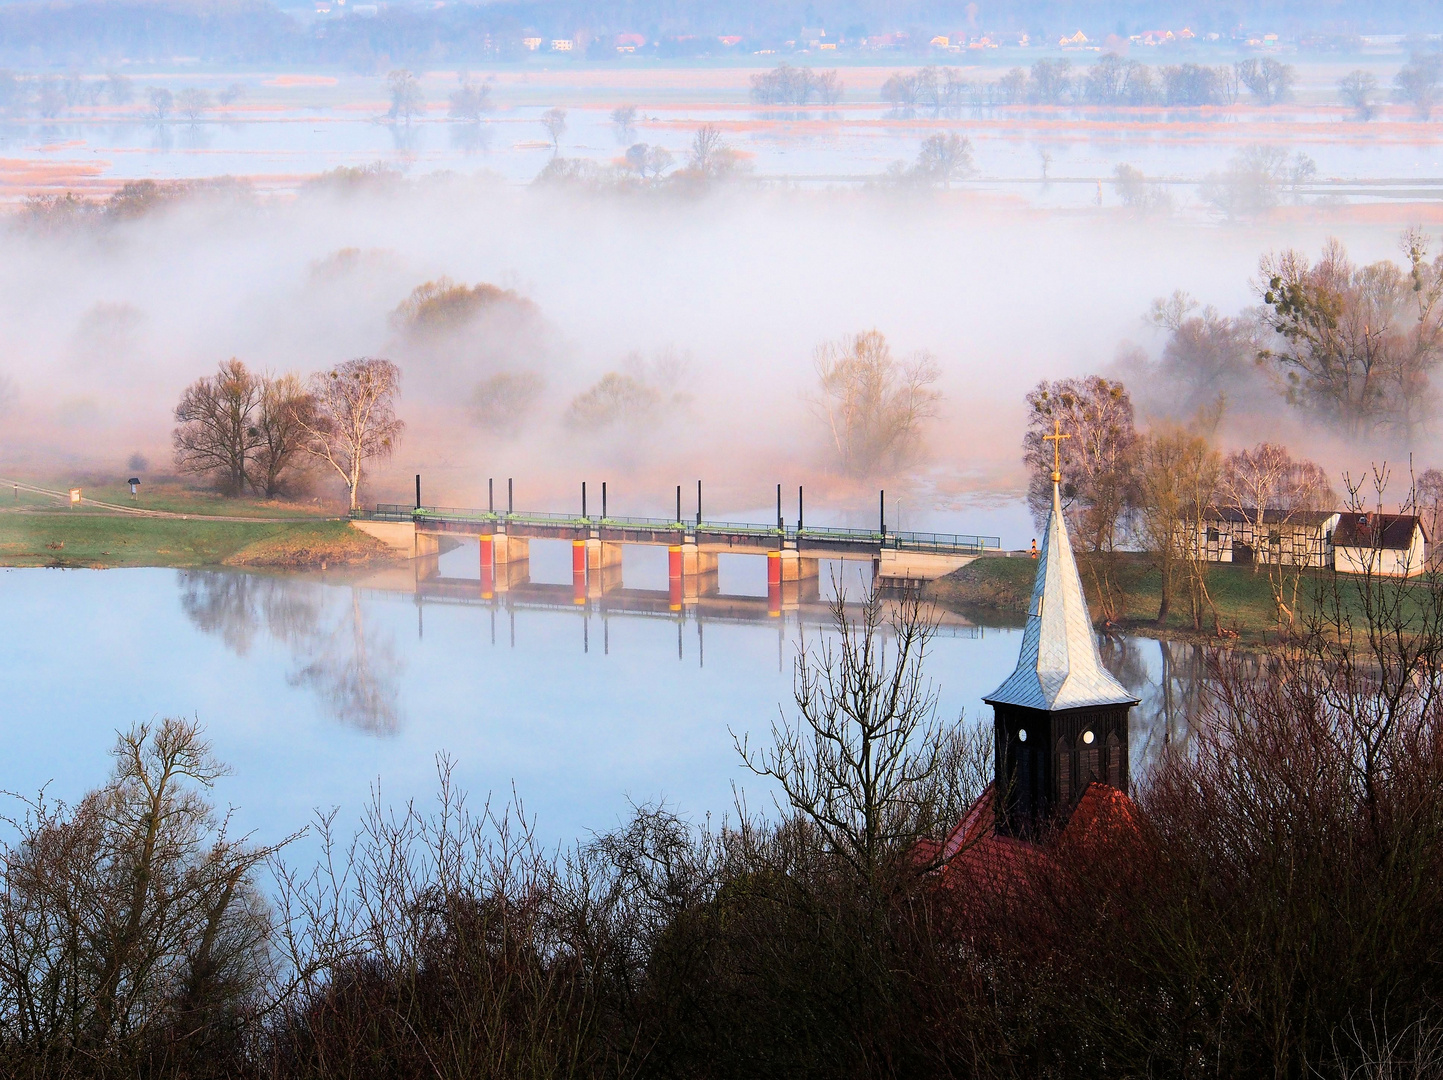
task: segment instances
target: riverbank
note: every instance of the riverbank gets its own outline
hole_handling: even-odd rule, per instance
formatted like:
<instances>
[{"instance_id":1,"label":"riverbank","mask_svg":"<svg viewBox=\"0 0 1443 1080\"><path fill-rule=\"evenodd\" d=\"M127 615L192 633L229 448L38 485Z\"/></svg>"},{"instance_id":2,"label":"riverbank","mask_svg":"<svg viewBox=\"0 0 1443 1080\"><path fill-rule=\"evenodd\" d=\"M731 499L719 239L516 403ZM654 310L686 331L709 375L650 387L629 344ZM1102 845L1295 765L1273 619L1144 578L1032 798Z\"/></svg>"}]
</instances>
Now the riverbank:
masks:
<instances>
[{"instance_id":1,"label":"riverbank","mask_svg":"<svg viewBox=\"0 0 1443 1080\"><path fill-rule=\"evenodd\" d=\"M985 615L990 622L1005 618L1021 624L1025 619L1037 566L1033 559L986 557L929 584L926 596L964 614ZM1121 600L1119 614L1109 629L1159 639L1219 642L1208 617L1201 632L1194 627L1185 594L1174 595L1168 620L1161 624L1156 620L1161 598L1161 577L1143 556L1126 553L1114 556L1108 569ZM1217 607L1226 639L1259 646L1276 637L1278 630L1276 610L1266 570L1227 564L1211 564L1206 583ZM1095 574L1084 556L1078 560L1089 607L1096 618L1101 612ZM1305 608L1322 576L1306 572L1299 590L1300 605Z\"/></svg>"},{"instance_id":2,"label":"riverbank","mask_svg":"<svg viewBox=\"0 0 1443 1080\"><path fill-rule=\"evenodd\" d=\"M211 516L153 517L75 511L20 510L0 513L0 565L15 567L100 568L155 566L175 567L226 566L301 570L378 564L395 560L394 550L351 527L348 521L309 517L286 520L247 520L241 516L222 518Z\"/></svg>"}]
</instances>

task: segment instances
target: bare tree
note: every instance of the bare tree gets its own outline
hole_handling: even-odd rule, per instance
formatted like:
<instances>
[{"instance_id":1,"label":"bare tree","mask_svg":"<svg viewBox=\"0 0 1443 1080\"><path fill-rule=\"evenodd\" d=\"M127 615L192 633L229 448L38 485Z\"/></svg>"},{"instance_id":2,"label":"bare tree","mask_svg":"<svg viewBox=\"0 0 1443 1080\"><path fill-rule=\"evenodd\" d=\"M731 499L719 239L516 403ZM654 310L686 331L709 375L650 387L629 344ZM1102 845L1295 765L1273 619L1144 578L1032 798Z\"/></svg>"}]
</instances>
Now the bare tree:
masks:
<instances>
[{"instance_id":1,"label":"bare tree","mask_svg":"<svg viewBox=\"0 0 1443 1080\"><path fill-rule=\"evenodd\" d=\"M1270 57L1260 59L1250 59L1240 62L1236 67L1238 78L1260 104L1267 106L1283 102L1289 98L1296 79L1295 68Z\"/></svg>"},{"instance_id":2,"label":"bare tree","mask_svg":"<svg viewBox=\"0 0 1443 1080\"><path fill-rule=\"evenodd\" d=\"M725 143L721 128L711 124L703 124L695 133L689 151L688 168L705 178L716 179L731 173L737 167L737 158L734 150Z\"/></svg>"},{"instance_id":3,"label":"bare tree","mask_svg":"<svg viewBox=\"0 0 1443 1080\"><path fill-rule=\"evenodd\" d=\"M408 124L425 110L425 97L416 78L409 70L397 69L390 72L387 77L388 90L391 98L391 105L388 115L391 120L399 120Z\"/></svg>"},{"instance_id":4,"label":"bare tree","mask_svg":"<svg viewBox=\"0 0 1443 1080\"><path fill-rule=\"evenodd\" d=\"M789 805L820 830L828 846L863 881L880 885L884 870L895 869L926 829L919 819L919 793L931 783L946 757L949 731L937 720L937 693L923 672L923 664L936 629L935 619L916 596L897 602L888 617L876 592L864 594L856 618L848 610L844 593L839 588L831 602L832 635L809 648L803 643L795 666L794 693L800 720L773 722L771 748L753 751L746 736L732 736L748 769L779 784Z\"/></svg>"},{"instance_id":5,"label":"bare tree","mask_svg":"<svg viewBox=\"0 0 1443 1080\"><path fill-rule=\"evenodd\" d=\"M540 122L545 130L553 144L554 152L559 152L559 140L566 130L567 126L567 111L563 108L555 107L545 111L540 118Z\"/></svg>"},{"instance_id":6,"label":"bare tree","mask_svg":"<svg viewBox=\"0 0 1443 1080\"><path fill-rule=\"evenodd\" d=\"M1161 577L1159 611L1155 622L1162 627L1167 621L1174 597L1181 587L1187 589L1194 629L1201 629L1202 619L1210 611L1217 629L1219 617L1206 586L1207 564L1202 546L1203 513L1212 505L1221 469L1221 458L1204 438L1180 427L1169 427L1142 440L1139 450L1137 520L1140 541L1151 554Z\"/></svg>"},{"instance_id":7,"label":"bare tree","mask_svg":"<svg viewBox=\"0 0 1443 1080\"><path fill-rule=\"evenodd\" d=\"M194 87L188 87L181 90L175 97L175 105L178 111L193 125L198 123L211 106L211 98L205 91Z\"/></svg>"},{"instance_id":8,"label":"bare tree","mask_svg":"<svg viewBox=\"0 0 1443 1080\"><path fill-rule=\"evenodd\" d=\"M249 483L252 458L264 442L255 420L263 398L263 384L237 359L233 358L220 364L215 376L201 378L187 388L174 412L177 425L173 433L174 459L179 471L209 477L225 495L239 496Z\"/></svg>"},{"instance_id":9,"label":"bare tree","mask_svg":"<svg viewBox=\"0 0 1443 1080\"><path fill-rule=\"evenodd\" d=\"M134 90L132 79L118 72L112 71L107 73L105 85L108 98L113 105L122 106L129 104L133 100Z\"/></svg>"},{"instance_id":10,"label":"bare tree","mask_svg":"<svg viewBox=\"0 0 1443 1080\"><path fill-rule=\"evenodd\" d=\"M1118 545L1120 523L1132 505L1135 493L1137 437L1132 400L1123 383L1097 376L1040 383L1027 395L1028 425L1024 440L1024 460L1029 472L1028 502L1035 520L1041 525L1051 508L1053 447L1042 437L1053 433L1058 422L1071 437L1062 444L1062 471L1066 479L1064 495L1074 534L1091 557L1084 562L1095 586L1105 620L1115 620L1121 612L1122 596L1113 574L1112 557Z\"/></svg>"},{"instance_id":11,"label":"bare tree","mask_svg":"<svg viewBox=\"0 0 1443 1080\"><path fill-rule=\"evenodd\" d=\"M935 360L924 351L900 362L894 358L884 336L876 329L817 346L814 357L821 393L817 406L827 426L840 469L853 476L870 476L906 462L917 450L926 421L935 416L941 395L932 388L940 376Z\"/></svg>"},{"instance_id":12,"label":"bare tree","mask_svg":"<svg viewBox=\"0 0 1443 1080\"><path fill-rule=\"evenodd\" d=\"M1443 53L1414 53L1407 64L1398 71L1395 77L1395 97L1399 100L1413 105L1419 118L1425 121L1429 118L1438 98L1439 84L1443 79Z\"/></svg>"},{"instance_id":13,"label":"bare tree","mask_svg":"<svg viewBox=\"0 0 1443 1080\"><path fill-rule=\"evenodd\" d=\"M255 427L259 437L252 480L253 486L268 499L282 493L288 476L305 454L309 425L313 424L315 401L298 376L289 374L278 377L268 377L263 380Z\"/></svg>"},{"instance_id":14,"label":"bare tree","mask_svg":"<svg viewBox=\"0 0 1443 1080\"><path fill-rule=\"evenodd\" d=\"M913 171L916 176L949 189L954 180L964 179L975 171L970 140L953 132L945 134L934 134L924 141L918 155Z\"/></svg>"},{"instance_id":15,"label":"bare tree","mask_svg":"<svg viewBox=\"0 0 1443 1080\"><path fill-rule=\"evenodd\" d=\"M1378 89L1378 80L1372 73L1362 69L1356 69L1339 80L1338 89L1343 99L1354 111L1356 117L1361 120L1370 120L1376 113L1375 99Z\"/></svg>"},{"instance_id":16,"label":"bare tree","mask_svg":"<svg viewBox=\"0 0 1443 1080\"><path fill-rule=\"evenodd\" d=\"M1380 428L1391 428L1411 438L1430 415L1430 377L1443 352L1443 255L1428 261L1428 237L1412 228L1401 237L1406 266L1385 260L1361 268L1352 263L1341 243L1330 239L1316 265L1295 249L1267 256L1261 261L1259 288L1276 342L1264 355L1272 359L1288 378L1290 401L1315 408L1343 422L1349 434L1361 435Z\"/></svg>"},{"instance_id":17,"label":"bare tree","mask_svg":"<svg viewBox=\"0 0 1443 1080\"><path fill-rule=\"evenodd\" d=\"M673 165L673 156L665 147L638 143L627 149L625 156L628 166L634 170L644 179L650 178L654 180L658 179Z\"/></svg>"},{"instance_id":18,"label":"bare tree","mask_svg":"<svg viewBox=\"0 0 1443 1080\"><path fill-rule=\"evenodd\" d=\"M167 119L174 105L174 96L170 90L160 87L151 87L147 92L147 101L151 119L157 122L162 122Z\"/></svg>"},{"instance_id":19,"label":"bare tree","mask_svg":"<svg viewBox=\"0 0 1443 1080\"><path fill-rule=\"evenodd\" d=\"M1198 304L1187 294L1177 290L1170 299L1155 299L1148 321L1170 334L1156 373L1162 377L1162 385L1153 387L1150 396L1162 411L1179 418L1188 417L1221 401L1226 405L1237 397L1247 403L1250 396L1271 392L1257 358L1263 346L1255 317L1228 318L1209 306L1192 315Z\"/></svg>"},{"instance_id":20,"label":"bare tree","mask_svg":"<svg viewBox=\"0 0 1443 1080\"><path fill-rule=\"evenodd\" d=\"M449 116L453 119L474 123L480 120L483 114L489 111L492 107L490 99L491 87L487 82L477 83L463 75L460 79L460 86L449 96Z\"/></svg>"},{"instance_id":21,"label":"bare tree","mask_svg":"<svg viewBox=\"0 0 1443 1080\"><path fill-rule=\"evenodd\" d=\"M232 1034L244 1019L264 1011L272 999L268 949L269 912L253 881L256 866L275 851L231 838L224 818L218 820L204 793L227 771L213 756L196 722L168 718L156 725L140 724L117 739L110 782L72 807L40 797L26 801L23 817L5 819L13 838L0 846L0 1028L8 1066L19 1075L141 1075L163 1061L174 1075L233 1075L247 1071Z\"/></svg>"},{"instance_id":22,"label":"bare tree","mask_svg":"<svg viewBox=\"0 0 1443 1080\"><path fill-rule=\"evenodd\" d=\"M330 465L347 485L350 509L356 509L366 461L386 457L392 453L405 427L394 413L400 386L400 369L388 359L364 357L347 361L311 378L310 391L315 403L315 413L303 426L307 435L306 451Z\"/></svg>"},{"instance_id":23,"label":"bare tree","mask_svg":"<svg viewBox=\"0 0 1443 1080\"><path fill-rule=\"evenodd\" d=\"M881 98L896 110L905 112L914 109L918 101L919 87L916 75L898 72L890 75L881 88Z\"/></svg>"},{"instance_id":24,"label":"bare tree","mask_svg":"<svg viewBox=\"0 0 1443 1080\"><path fill-rule=\"evenodd\" d=\"M822 104L830 107L839 103L843 95L845 87L836 70L828 70L815 73L814 82L815 89L819 100Z\"/></svg>"},{"instance_id":25,"label":"bare tree","mask_svg":"<svg viewBox=\"0 0 1443 1080\"><path fill-rule=\"evenodd\" d=\"M1298 593L1303 571L1308 567L1310 552L1299 553L1291 548L1286 558L1283 551L1283 534L1301 513L1329 508L1337 499L1322 468L1311 462L1294 459L1285 447L1264 442L1251 449L1234 451L1225 460L1219 491L1221 500L1249 520L1256 553L1252 568L1254 575L1266 564L1280 630L1293 624L1298 608Z\"/></svg>"}]
</instances>

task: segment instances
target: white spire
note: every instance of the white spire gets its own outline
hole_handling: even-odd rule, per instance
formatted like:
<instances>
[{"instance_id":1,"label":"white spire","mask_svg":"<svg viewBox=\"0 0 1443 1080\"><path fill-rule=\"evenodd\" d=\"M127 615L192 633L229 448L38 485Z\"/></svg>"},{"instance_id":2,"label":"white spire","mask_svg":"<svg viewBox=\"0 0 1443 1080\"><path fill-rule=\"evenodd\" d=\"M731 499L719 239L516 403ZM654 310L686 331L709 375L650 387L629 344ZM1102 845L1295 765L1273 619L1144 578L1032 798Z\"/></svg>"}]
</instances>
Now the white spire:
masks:
<instances>
[{"instance_id":1,"label":"white spire","mask_svg":"<svg viewBox=\"0 0 1443 1080\"><path fill-rule=\"evenodd\" d=\"M1017 666L1011 676L992 694L983 698L989 704L1008 704L1052 712L1067 709L1106 704L1134 704L1138 701L1103 667L1060 503L1057 471L1053 473L1053 506L1048 520Z\"/></svg>"}]
</instances>

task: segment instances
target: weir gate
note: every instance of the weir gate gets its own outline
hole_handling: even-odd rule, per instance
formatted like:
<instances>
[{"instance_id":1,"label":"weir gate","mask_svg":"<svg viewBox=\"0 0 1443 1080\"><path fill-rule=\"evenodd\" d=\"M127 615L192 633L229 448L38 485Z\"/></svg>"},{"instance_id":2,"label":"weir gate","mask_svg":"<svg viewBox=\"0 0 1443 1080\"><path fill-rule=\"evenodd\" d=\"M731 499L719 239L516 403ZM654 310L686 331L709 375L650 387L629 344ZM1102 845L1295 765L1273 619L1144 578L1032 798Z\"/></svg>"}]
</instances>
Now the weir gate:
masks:
<instances>
[{"instance_id":1,"label":"weir gate","mask_svg":"<svg viewBox=\"0 0 1443 1080\"><path fill-rule=\"evenodd\" d=\"M598 518L562 514L382 504L351 512L353 526L416 558L418 579L437 578L437 558L446 539L474 538L479 541L480 589L483 599L530 587L530 541L535 540L569 541L572 546L572 603L585 604L622 590L622 551L626 544L668 548L668 607L675 610L718 595L717 559L721 554L754 556L767 559L768 607L775 611L819 598L819 563L825 559L870 562L874 587L889 591L915 589L1001 547L999 537L888 531L882 523L877 530L707 521L603 516Z\"/></svg>"}]
</instances>

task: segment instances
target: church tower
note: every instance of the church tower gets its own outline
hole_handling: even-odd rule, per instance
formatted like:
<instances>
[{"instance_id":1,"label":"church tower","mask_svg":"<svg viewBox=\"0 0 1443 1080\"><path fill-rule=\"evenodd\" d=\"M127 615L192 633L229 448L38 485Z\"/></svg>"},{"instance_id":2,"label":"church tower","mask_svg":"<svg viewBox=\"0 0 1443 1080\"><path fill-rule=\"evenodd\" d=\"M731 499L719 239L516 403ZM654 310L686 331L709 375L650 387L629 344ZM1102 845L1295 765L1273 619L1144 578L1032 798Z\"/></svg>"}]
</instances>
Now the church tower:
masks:
<instances>
[{"instance_id":1,"label":"church tower","mask_svg":"<svg viewBox=\"0 0 1443 1080\"><path fill-rule=\"evenodd\" d=\"M1088 785L1097 780L1127 794L1129 785L1128 746L1129 711L1139 702L1103 667L1060 502L1060 455L1055 453L1052 505L1040 554L1018 663L1012 675L984 700L994 708L996 830L1001 835L1023 838L1035 836L1050 823L1064 823ZM1058 429L1048 441L1067 438Z\"/></svg>"}]
</instances>

